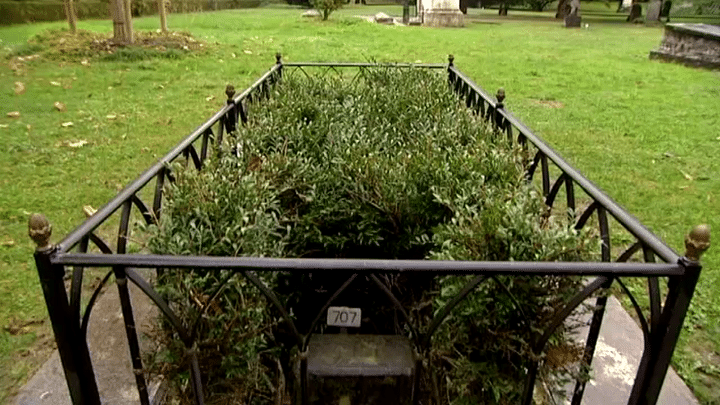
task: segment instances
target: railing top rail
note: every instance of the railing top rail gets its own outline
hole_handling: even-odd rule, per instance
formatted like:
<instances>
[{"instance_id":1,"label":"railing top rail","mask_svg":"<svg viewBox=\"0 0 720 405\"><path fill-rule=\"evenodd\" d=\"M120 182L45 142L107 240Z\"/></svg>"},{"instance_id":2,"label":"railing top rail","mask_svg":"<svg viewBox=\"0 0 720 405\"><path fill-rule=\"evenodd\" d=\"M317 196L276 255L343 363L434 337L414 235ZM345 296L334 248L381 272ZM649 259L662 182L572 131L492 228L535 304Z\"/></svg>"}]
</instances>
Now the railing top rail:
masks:
<instances>
[{"instance_id":1,"label":"railing top rail","mask_svg":"<svg viewBox=\"0 0 720 405\"><path fill-rule=\"evenodd\" d=\"M169 152L122 190L112 199L92 216L68 234L57 246L59 252L66 252L73 248L82 238L90 233L121 207L123 203L129 199L158 174L161 169L179 156L189 146L210 128L218 122L222 116L226 114L231 107L230 105L225 105L210 118L198 127L178 144ZM275 65L243 92L234 98L235 103L239 102L246 97L271 75L280 68L280 65Z\"/></svg>"},{"instance_id":2,"label":"railing top rail","mask_svg":"<svg viewBox=\"0 0 720 405\"><path fill-rule=\"evenodd\" d=\"M681 258L678 254L657 236L642 224L639 220L629 213L598 187L567 162L551 147L541 138L535 134L509 111L502 109L498 111L533 144L552 161L594 200L602 206L621 224L640 241L657 254L660 258L669 263L675 263ZM454 66L448 66L451 71L467 83L476 92L488 101L492 107L497 107L493 97L489 96L481 87Z\"/></svg>"},{"instance_id":3,"label":"railing top rail","mask_svg":"<svg viewBox=\"0 0 720 405\"><path fill-rule=\"evenodd\" d=\"M408 68L413 67L437 69L444 69L449 66L446 64L412 63L376 63L368 62L370 63L358 62L282 62L283 66L294 67L389 67Z\"/></svg>"},{"instance_id":4,"label":"railing top rail","mask_svg":"<svg viewBox=\"0 0 720 405\"><path fill-rule=\"evenodd\" d=\"M685 274L685 268L678 263L604 262L525 262L503 261L455 261L409 260L353 259L319 259L201 256L158 255L150 254L119 254L115 255L97 254L62 253L54 255L51 259L54 264L100 267L121 266L141 268L181 268L272 271L315 271L342 270L358 272L433 272L453 274L485 273L490 274L535 275L588 275L622 277L668 276L680 276Z\"/></svg>"}]
</instances>

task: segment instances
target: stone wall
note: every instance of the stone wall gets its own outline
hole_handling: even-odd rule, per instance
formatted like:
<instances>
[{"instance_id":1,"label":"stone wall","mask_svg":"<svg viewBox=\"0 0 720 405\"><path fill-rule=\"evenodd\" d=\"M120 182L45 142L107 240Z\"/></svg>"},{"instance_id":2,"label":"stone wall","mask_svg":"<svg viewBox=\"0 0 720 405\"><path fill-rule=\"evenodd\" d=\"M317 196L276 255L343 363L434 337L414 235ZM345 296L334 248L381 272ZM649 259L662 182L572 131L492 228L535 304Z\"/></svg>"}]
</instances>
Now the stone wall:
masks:
<instances>
[{"instance_id":1,"label":"stone wall","mask_svg":"<svg viewBox=\"0 0 720 405\"><path fill-rule=\"evenodd\" d=\"M683 62L687 64L712 68L720 68L720 27L701 24L694 25L690 24L667 24L665 30L665 34L659 49L650 53L650 57Z\"/></svg>"}]
</instances>

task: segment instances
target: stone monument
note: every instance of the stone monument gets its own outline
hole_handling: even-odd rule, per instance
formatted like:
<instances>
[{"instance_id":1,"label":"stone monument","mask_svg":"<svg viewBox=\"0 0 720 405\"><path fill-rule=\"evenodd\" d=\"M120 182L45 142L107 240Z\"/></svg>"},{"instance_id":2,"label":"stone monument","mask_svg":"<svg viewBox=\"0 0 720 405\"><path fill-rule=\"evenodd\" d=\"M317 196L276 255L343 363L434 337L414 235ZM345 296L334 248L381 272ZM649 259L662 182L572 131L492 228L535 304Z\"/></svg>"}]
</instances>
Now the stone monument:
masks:
<instances>
[{"instance_id":1,"label":"stone monument","mask_svg":"<svg viewBox=\"0 0 720 405\"><path fill-rule=\"evenodd\" d=\"M660 14L661 8L661 1L657 0L654 0L647 4L646 16L645 21L648 22L654 21L653 22L659 21Z\"/></svg>"},{"instance_id":2,"label":"stone monument","mask_svg":"<svg viewBox=\"0 0 720 405\"><path fill-rule=\"evenodd\" d=\"M627 17L626 21L635 23L636 22L641 22L642 6L638 3L634 3L631 7L629 16Z\"/></svg>"},{"instance_id":3,"label":"stone monument","mask_svg":"<svg viewBox=\"0 0 720 405\"><path fill-rule=\"evenodd\" d=\"M711 69L720 69L720 26L701 24L676 23L665 25L665 31L660 48L650 53L650 58L679 62L691 66L705 67Z\"/></svg>"},{"instance_id":4,"label":"stone monument","mask_svg":"<svg viewBox=\"0 0 720 405\"><path fill-rule=\"evenodd\" d=\"M579 10L580 6L580 0L571 0L570 5L570 11L568 15L564 19L566 28L579 28L581 25L581 19Z\"/></svg>"},{"instance_id":5,"label":"stone monument","mask_svg":"<svg viewBox=\"0 0 720 405\"><path fill-rule=\"evenodd\" d=\"M422 19L424 25L436 27L460 27L464 26L464 16L460 9L460 0L417 0L418 14Z\"/></svg>"}]
</instances>

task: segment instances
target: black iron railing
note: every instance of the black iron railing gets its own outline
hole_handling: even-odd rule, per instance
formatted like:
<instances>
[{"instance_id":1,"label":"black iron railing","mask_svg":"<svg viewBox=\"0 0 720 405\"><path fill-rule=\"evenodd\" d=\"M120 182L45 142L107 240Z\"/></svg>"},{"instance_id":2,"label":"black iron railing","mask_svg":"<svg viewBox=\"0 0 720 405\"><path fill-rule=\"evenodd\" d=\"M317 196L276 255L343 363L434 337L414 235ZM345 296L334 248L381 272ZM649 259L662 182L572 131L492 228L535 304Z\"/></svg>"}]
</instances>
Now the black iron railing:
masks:
<instances>
[{"instance_id":1,"label":"black iron railing","mask_svg":"<svg viewBox=\"0 0 720 405\"><path fill-rule=\"evenodd\" d=\"M706 227L696 228L686 241L687 250L683 258L564 160L555 151L504 108L505 93L502 89L493 98L455 67L452 55L448 64L283 63L278 55L275 65L238 96L229 85L227 104L55 246L49 244L50 225L42 215L33 215L30 220L30 234L38 244L35 259L71 397L74 404L101 404L86 338L90 314L104 284L114 275L117 283L135 377L142 405L150 403L127 283L132 282L155 303L185 345L191 366L190 375L196 405L204 403L193 325L183 325L167 303L135 269L141 268L162 269L215 269L232 270L256 286L284 318L301 352L306 351L310 335L301 335L282 303L255 273L269 271L316 272L326 270L342 270L352 274L322 309L321 314L358 276L365 276L387 295L408 323L416 350L421 356L429 350L433 333L453 309L479 285L497 275L582 276L594 277L555 314L549 325L532 344L533 353L541 355L552 334L582 302L615 283L629 296L640 323L644 338L644 350L628 404L655 404L700 273L699 255L709 246L709 235ZM271 89L289 68L299 73L314 68L325 74L343 69L371 69L378 66L415 67L447 70L449 84L470 109L493 125L497 132L523 148L528 157L527 180L538 182L549 208L553 207L564 189L566 210L575 218L576 229L597 225L602 243L599 262L489 262L323 259L287 259L130 254L126 252L132 211L137 210L147 224L156 224L162 213L164 183L174 179L169 164L181 158L201 171L212 142L220 143L224 134L235 130L238 124L246 123L254 102L271 94ZM424 334L418 333L398 300L377 277L377 273L413 273L476 275L455 298L439 310ZM583 364L591 364L604 314L607 297L601 294L596 300L582 359ZM84 268L111 268L91 297L82 315L80 299ZM648 318L624 283L623 278L647 279L650 311ZM93 232L119 211L120 223L114 249ZM633 242L616 257L612 257L610 223L632 234ZM539 363L536 359L526 373L523 404L531 404ZM585 380L577 380L571 404L580 404L585 387ZM140 199L140 191L154 189L152 207ZM68 266L74 266L69 292L63 281ZM663 300L659 279L666 279L668 288ZM102 253L87 253L92 243ZM587 208L578 211L579 202L587 201ZM640 251L643 256L638 260L629 261Z\"/></svg>"}]
</instances>

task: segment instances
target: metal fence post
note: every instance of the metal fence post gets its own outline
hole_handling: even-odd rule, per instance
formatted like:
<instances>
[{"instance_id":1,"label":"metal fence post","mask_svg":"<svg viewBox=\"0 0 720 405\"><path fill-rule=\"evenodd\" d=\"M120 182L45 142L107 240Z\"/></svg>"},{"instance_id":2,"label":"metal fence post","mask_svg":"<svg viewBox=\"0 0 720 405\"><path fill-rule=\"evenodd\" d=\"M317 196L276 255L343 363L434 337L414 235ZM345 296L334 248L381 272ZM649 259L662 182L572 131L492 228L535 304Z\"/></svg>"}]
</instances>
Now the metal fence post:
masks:
<instances>
[{"instance_id":1,"label":"metal fence post","mask_svg":"<svg viewBox=\"0 0 720 405\"><path fill-rule=\"evenodd\" d=\"M497 101L496 106L494 113L493 122L496 129L502 131L503 127L503 117L501 112L504 108L504 101L506 94L504 88L499 88L496 94Z\"/></svg>"},{"instance_id":2,"label":"metal fence post","mask_svg":"<svg viewBox=\"0 0 720 405\"><path fill-rule=\"evenodd\" d=\"M64 266L52 264L50 258L56 252L56 247L49 243L52 227L46 218L40 214L33 214L29 220L29 235L35 242L37 246L34 256L47 308L71 398L74 405L100 405L100 399L87 344L80 330L79 317L72 313L63 279L65 271Z\"/></svg>"},{"instance_id":3,"label":"metal fence post","mask_svg":"<svg viewBox=\"0 0 720 405\"><path fill-rule=\"evenodd\" d=\"M235 94L235 89L233 85L227 85L225 92L227 96L226 104L232 106L228 111L225 116L225 125L226 133L229 134L237 130L237 118L238 114L236 109L235 102L233 98Z\"/></svg>"},{"instance_id":4,"label":"metal fence post","mask_svg":"<svg viewBox=\"0 0 720 405\"><path fill-rule=\"evenodd\" d=\"M686 252L684 257L680 258L679 262L686 270L685 275L672 277L668 280L668 294L656 329L651 330L650 355L643 356L628 404L654 405L657 401L688 309L701 271L699 259L702 254L710 245L710 231L708 225L701 225L694 228L685 239Z\"/></svg>"},{"instance_id":5,"label":"metal fence post","mask_svg":"<svg viewBox=\"0 0 720 405\"><path fill-rule=\"evenodd\" d=\"M278 70L277 68L278 75L278 79L282 79L282 72L283 68L282 63L282 55L279 51L275 56L276 60L276 65L278 65Z\"/></svg>"}]
</instances>

